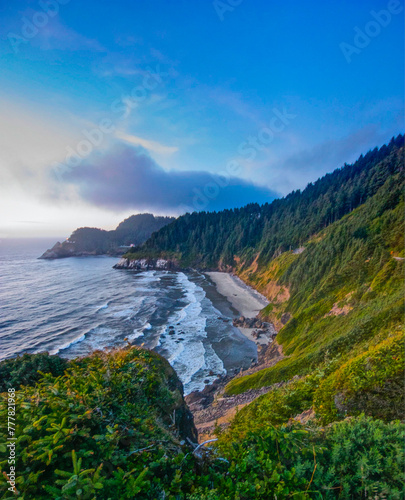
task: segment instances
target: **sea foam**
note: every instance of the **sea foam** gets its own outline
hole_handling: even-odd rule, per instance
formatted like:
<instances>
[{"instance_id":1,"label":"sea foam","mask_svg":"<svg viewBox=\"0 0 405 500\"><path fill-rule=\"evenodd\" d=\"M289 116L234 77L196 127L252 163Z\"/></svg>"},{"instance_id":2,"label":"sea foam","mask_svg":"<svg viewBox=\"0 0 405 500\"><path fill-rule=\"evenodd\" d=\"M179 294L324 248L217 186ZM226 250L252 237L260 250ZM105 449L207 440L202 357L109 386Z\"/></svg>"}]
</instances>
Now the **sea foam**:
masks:
<instances>
[{"instance_id":1,"label":"sea foam","mask_svg":"<svg viewBox=\"0 0 405 500\"><path fill-rule=\"evenodd\" d=\"M223 364L207 341L207 334L206 330L207 318L202 312L202 302L206 296L205 292L200 286L193 282L183 273L177 273L177 286L184 292L181 301L187 302L185 306L171 315L168 320L168 324L164 329L161 336L159 345L164 351L167 358L178 374L184 385L186 395L195 390L202 390L205 385L204 380L212 381L224 372ZM209 379L209 373L213 374Z\"/></svg>"}]
</instances>

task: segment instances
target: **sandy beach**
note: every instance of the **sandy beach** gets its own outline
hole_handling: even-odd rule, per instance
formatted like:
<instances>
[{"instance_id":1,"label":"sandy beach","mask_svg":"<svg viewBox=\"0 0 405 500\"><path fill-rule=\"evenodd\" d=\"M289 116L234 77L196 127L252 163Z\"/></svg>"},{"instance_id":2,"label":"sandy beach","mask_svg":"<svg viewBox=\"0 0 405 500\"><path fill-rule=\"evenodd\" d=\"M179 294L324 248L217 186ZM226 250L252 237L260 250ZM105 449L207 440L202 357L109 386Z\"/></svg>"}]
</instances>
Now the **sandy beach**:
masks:
<instances>
[{"instance_id":1,"label":"sandy beach","mask_svg":"<svg viewBox=\"0 0 405 500\"><path fill-rule=\"evenodd\" d=\"M246 318L251 318L256 317L263 308L270 303L265 297L255 290L247 285L236 276L223 272L207 272L206 274L216 286L218 292L225 297L238 312L242 316ZM269 338L265 335L258 339L254 338L251 333L256 329L237 327L244 335L257 344L268 344Z\"/></svg>"}]
</instances>

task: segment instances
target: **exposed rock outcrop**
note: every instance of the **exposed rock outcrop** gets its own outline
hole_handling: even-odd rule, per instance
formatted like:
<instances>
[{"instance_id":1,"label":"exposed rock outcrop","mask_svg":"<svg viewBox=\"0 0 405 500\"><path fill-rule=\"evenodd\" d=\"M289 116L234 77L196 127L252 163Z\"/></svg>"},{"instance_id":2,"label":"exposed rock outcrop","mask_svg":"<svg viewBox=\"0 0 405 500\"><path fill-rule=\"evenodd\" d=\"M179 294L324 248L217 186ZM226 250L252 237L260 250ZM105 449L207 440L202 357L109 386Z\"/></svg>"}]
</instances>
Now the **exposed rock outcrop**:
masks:
<instances>
[{"instance_id":1,"label":"exposed rock outcrop","mask_svg":"<svg viewBox=\"0 0 405 500\"><path fill-rule=\"evenodd\" d=\"M176 261L169 259L155 259L149 258L137 259L121 258L117 264L113 266L116 269L148 270L179 270L179 267Z\"/></svg>"},{"instance_id":2,"label":"exposed rock outcrop","mask_svg":"<svg viewBox=\"0 0 405 500\"><path fill-rule=\"evenodd\" d=\"M258 318L245 318L244 316L240 316L240 317L233 320L233 325L237 327L248 328L259 328L259 329L263 328L268 325L267 324L263 322Z\"/></svg>"},{"instance_id":3,"label":"exposed rock outcrop","mask_svg":"<svg viewBox=\"0 0 405 500\"><path fill-rule=\"evenodd\" d=\"M288 312L284 312L286 313L283 313L280 320L282 325L285 325L291 318L292 317L290 313Z\"/></svg>"},{"instance_id":4,"label":"exposed rock outcrop","mask_svg":"<svg viewBox=\"0 0 405 500\"><path fill-rule=\"evenodd\" d=\"M293 420L297 421L304 425L311 421L315 419L315 412L313 408L311 406L311 408L295 416Z\"/></svg>"},{"instance_id":5,"label":"exposed rock outcrop","mask_svg":"<svg viewBox=\"0 0 405 500\"><path fill-rule=\"evenodd\" d=\"M194 422L198 431L199 443L212 437L217 426L224 430L228 427L235 416L236 412L246 405L250 403L260 396L285 384L282 382L258 389L252 389L236 396L227 396L224 392L225 384L230 381L232 377L227 376L217 380L212 386L206 386L202 392L195 391L184 398L194 417Z\"/></svg>"},{"instance_id":6,"label":"exposed rock outcrop","mask_svg":"<svg viewBox=\"0 0 405 500\"><path fill-rule=\"evenodd\" d=\"M277 332L272 324L267 322L264 322L258 318L245 318L244 316L240 316L240 317L233 320L233 325L237 327L251 329L255 329L252 333L252 337L259 340L262 336L267 337L269 341L273 340L277 336Z\"/></svg>"}]
</instances>

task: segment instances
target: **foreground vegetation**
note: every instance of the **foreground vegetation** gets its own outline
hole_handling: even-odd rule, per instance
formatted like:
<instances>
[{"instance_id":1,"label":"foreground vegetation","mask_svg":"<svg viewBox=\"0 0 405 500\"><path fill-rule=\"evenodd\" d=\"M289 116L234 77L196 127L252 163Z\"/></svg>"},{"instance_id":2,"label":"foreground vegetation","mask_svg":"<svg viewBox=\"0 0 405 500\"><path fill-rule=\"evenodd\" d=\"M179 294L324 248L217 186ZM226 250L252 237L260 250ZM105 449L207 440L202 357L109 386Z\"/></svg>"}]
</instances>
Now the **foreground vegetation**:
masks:
<instances>
[{"instance_id":1,"label":"foreground vegetation","mask_svg":"<svg viewBox=\"0 0 405 500\"><path fill-rule=\"evenodd\" d=\"M183 464L182 446L187 438L195 441L196 434L191 415L184 404L181 383L167 361L152 352L135 348L128 348L107 354L98 352L90 357L70 362L64 374L60 376L44 373L38 382L23 386L16 392L15 426L16 446L17 495L9 492L4 473L8 474L9 466L6 459L7 423L7 393L2 394L1 416L2 498L46 499L51 498L139 498L143 498L157 498L166 489L175 493L183 466L187 468L187 461ZM30 371L32 365L27 354L20 362ZM190 483L185 476L182 481Z\"/></svg>"},{"instance_id":2,"label":"foreground vegetation","mask_svg":"<svg viewBox=\"0 0 405 500\"><path fill-rule=\"evenodd\" d=\"M207 500L313 498L402 498L402 482L404 425L398 422L385 423L362 415L323 427L316 425L303 425L288 419L307 406L322 377L321 372L273 392L264 402L258 400L247 407L248 412L240 412L228 431L220 434L215 447L209 455L199 456L189 443L195 440L195 430L182 398L181 385L175 373L164 359L149 351L131 347L109 353L99 353L70 363L62 376L43 373L39 380L16 391L16 479L15 490L7 483L10 466L7 462L6 427L1 428L1 466L0 493L2 499L123 499L127 498ZM7 393L2 393L1 423L7 421ZM30 371L33 365L26 356L22 364Z\"/></svg>"}]
</instances>

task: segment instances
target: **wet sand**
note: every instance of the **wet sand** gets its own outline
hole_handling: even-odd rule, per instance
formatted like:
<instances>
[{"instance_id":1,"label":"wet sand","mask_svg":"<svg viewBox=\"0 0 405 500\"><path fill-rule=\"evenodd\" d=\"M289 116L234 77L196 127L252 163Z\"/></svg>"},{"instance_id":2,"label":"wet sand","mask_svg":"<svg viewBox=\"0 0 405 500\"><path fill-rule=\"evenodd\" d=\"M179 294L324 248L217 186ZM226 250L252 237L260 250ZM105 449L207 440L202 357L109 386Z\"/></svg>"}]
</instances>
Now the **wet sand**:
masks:
<instances>
[{"instance_id":1,"label":"wet sand","mask_svg":"<svg viewBox=\"0 0 405 500\"><path fill-rule=\"evenodd\" d=\"M246 318L255 318L261 310L270 303L265 297L255 290L247 285L236 276L222 272L207 272L206 274L216 286L217 291L227 299L238 313ZM252 335L255 328L237 328L250 340L258 344L267 344L269 340L266 335L259 339L255 339Z\"/></svg>"}]
</instances>

